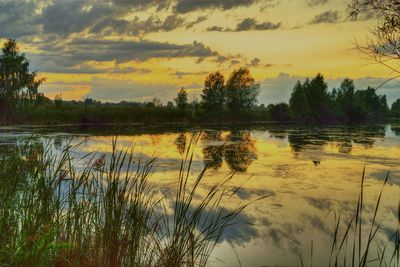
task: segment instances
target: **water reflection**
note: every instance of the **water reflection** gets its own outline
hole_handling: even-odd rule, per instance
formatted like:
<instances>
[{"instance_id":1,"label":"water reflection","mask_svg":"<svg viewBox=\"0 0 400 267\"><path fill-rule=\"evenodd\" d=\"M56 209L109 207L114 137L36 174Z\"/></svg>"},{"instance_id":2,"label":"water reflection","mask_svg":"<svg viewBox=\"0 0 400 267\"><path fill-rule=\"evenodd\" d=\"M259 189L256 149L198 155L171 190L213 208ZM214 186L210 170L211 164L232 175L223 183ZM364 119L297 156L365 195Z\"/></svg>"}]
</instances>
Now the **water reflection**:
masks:
<instances>
[{"instance_id":1,"label":"water reflection","mask_svg":"<svg viewBox=\"0 0 400 267\"><path fill-rule=\"evenodd\" d=\"M212 145L206 145L202 150L204 162L207 167L217 170L221 168L224 160L230 169L235 172L246 172L248 168L257 157L255 141L251 136L250 131L232 131L223 136L221 131L205 131L202 135L203 142L212 142Z\"/></svg>"},{"instance_id":2,"label":"water reflection","mask_svg":"<svg viewBox=\"0 0 400 267\"><path fill-rule=\"evenodd\" d=\"M376 141L385 137L386 127L378 125L379 126L341 127L329 127L325 128L313 127L271 127L266 129L270 137L274 139L283 141L287 139L294 158L309 158L315 167L320 166L328 147L334 147L339 154L349 155L352 153L354 145L360 144L367 149L371 149ZM205 165L214 170L219 170L225 162L230 170L237 172L246 172L251 164L257 159L257 145L251 131L247 130L234 130L228 131L208 130L203 132L202 137L203 145L202 152ZM184 151L184 137L181 133L175 142L179 151ZM392 127L392 130L396 128Z\"/></svg>"},{"instance_id":3,"label":"water reflection","mask_svg":"<svg viewBox=\"0 0 400 267\"><path fill-rule=\"evenodd\" d=\"M367 148L372 148L377 139L381 139L385 137L386 130L386 126L362 126L364 127L359 127L345 128L347 127L327 128L322 129L318 128L295 128L291 130L288 130L288 138L294 157L299 152L310 149L316 150L320 150L329 143L334 144L338 152L344 154L351 154L353 148L353 144L360 144Z\"/></svg>"},{"instance_id":4,"label":"water reflection","mask_svg":"<svg viewBox=\"0 0 400 267\"><path fill-rule=\"evenodd\" d=\"M175 144L177 148L177 150L181 155L185 152L186 146L186 134L184 133L180 133L176 139L175 140Z\"/></svg>"},{"instance_id":5,"label":"water reflection","mask_svg":"<svg viewBox=\"0 0 400 267\"><path fill-rule=\"evenodd\" d=\"M253 161L257 159L257 153L255 144L255 140L251 136L250 131L237 131L235 132L231 132L227 137L228 143L224 150L224 154L225 160L231 170L238 172L246 172L248 168L252 163Z\"/></svg>"},{"instance_id":6,"label":"water reflection","mask_svg":"<svg viewBox=\"0 0 400 267\"><path fill-rule=\"evenodd\" d=\"M376 198L388 170L393 174L382 200L383 209L382 213L388 215L388 227L384 228L385 232L392 233L391 223L397 223L395 209L386 208L385 204L397 203L400 180L399 155L400 143L399 126L319 127L273 126L269 125L251 128L181 129L152 132L129 133L118 138L119 143L126 147L133 145L143 161L152 157L155 151L158 156L157 167L151 181L163 191L172 192L176 187L176 179L181 160L195 133L201 132L199 142L193 146L194 152L191 174L195 176L207 165L209 170L196 198L202 199L207 189L224 180L231 171L235 171L233 190L240 187L234 196L225 204L227 209L235 209L239 202L249 202L265 195L274 194L271 198L251 206L240 215L235 226L228 229L223 236L215 255L226 262L225 266L236 266L237 262L230 245L237 245L237 251L244 266L258 266L269 265L298 266L298 254L308 248L311 240L315 241L316 246L320 251L329 248L333 222L331 210L342 211L342 217L346 220L350 220L356 206L362 169L367 161L366 197L365 212L373 212ZM84 142L83 154L96 151L99 157L104 154L109 159L112 137L102 133L94 133L88 136L73 135L75 143ZM68 143L71 135L54 133L49 135L56 149ZM11 143L16 140L23 140L21 136L9 134L3 139L3 143ZM218 251L225 246L225 251Z\"/></svg>"},{"instance_id":7,"label":"water reflection","mask_svg":"<svg viewBox=\"0 0 400 267\"><path fill-rule=\"evenodd\" d=\"M215 170L217 170L221 168L223 164L224 152L224 143L222 146L221 143L225 142L223 138L222 137L222 132L220 131L206 131L202 133L201 139L205 142L216 142L221 145L209 145L205 146L202 150L204 162L206 166Z\"/></svg>"}]
</instances>

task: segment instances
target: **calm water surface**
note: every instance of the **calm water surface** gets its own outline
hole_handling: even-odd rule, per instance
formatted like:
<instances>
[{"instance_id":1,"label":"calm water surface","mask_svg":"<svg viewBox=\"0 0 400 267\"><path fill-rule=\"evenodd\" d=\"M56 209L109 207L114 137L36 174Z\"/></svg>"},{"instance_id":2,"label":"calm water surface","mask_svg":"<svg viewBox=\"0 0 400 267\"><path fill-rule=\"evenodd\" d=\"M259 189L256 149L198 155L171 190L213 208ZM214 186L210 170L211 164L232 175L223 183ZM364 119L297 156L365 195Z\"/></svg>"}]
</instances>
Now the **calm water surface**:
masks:
<instances>
[{"instance_id":1,"label":"calm water surface","mask_svg":"<svg viewBox=\"0 0 400 267\"><path fill-rule=\"evenodd\" d=\"M313 244L313 265L326 265L331 245L331 238L335 222L334 215L340 213L348 221L354 212L358 197L362 172L365 165L367 176L365 194L367 212L372 212L386 173L390 171L391 177L383 195L383 205L378 216L384 227L378 238L378 242L384 242L396 226L397 207L400 189L400 125L381 125L379 126L341 127L288 127L266 126L234 128L228 127L217 129L186 129L178 130L142 129L138 130L133 127L120 133L118 140L120 149L134 146L135 154L143 160L157 156L157 168L150 180L162 189L175 188L181 160L188 145L193 136L199 137L194 149L194 157L191 171L194 178L206 165L209 167L201 188L204 193L217 182L221 182L232 172L236 173L230 185L233 189L242 186L234 198L223 204L228 208L234 208L240 203L246 203L266 195L274 195L251 205L237 218L237 225L228 229L211 257L210 266L259 266L296 266L300 265L299 254L309 265L311 241ZM79 149L82 154L95 151L100 156L104 154L108 157L112 150L111 143L116 131L105 130L101 131L83 130L72 127L56 127L52 128L0 128L0 146L5 149L28 138L34 133L40 133L53 144L55 151L60 151L67 142L77 143L83 142Z\"/></svg>"}]
</instances>

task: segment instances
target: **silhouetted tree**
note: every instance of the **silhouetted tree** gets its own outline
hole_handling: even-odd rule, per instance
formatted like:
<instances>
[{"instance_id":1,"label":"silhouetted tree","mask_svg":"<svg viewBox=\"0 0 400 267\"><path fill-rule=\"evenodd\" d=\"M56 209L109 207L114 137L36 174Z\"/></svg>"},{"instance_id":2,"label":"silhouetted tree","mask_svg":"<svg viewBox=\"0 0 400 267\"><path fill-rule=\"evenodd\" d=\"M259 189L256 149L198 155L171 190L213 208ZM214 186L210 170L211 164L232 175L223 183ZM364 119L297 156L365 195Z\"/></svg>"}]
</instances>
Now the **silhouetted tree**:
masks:
<instances>
[{"instance_id":1,"label":"silhouetted tree","mask_svg":"<svg viewBox=\"0 0 400 267\"><path fill-rule=\"evenodd\" d=\"M202 92L201 99L202 97L201 104L205 110L214 112L222 110L224 105L225 97L225 80L223 75L219 72L215 72L208 75L205 81L205 86Z\"/></svg>"},{"instance_id":2,"label":"silhouetted tree","mask_svg":"<svg viewBox=\"0 0 400 267\"><path fill-rule=\"evenodd\" d=\"M303 85L304 90L310 110L313 118L319 121L325 121L331 119L331 113L332 105L330 96L328 92L328 86L322 74L317 74L317 76L310 81L306 80L306 81Z\"/></svg>"},{"instance_id":3,"label":"silhouetted tree","mask_svg":"<svg viewBox=\"0 0 400 267\"><path fill-rule=\"evenodd\" d=\"M172 101L168 101L166 106L169 108L173 108L174 107L174 103Z\"/></svg>"},{"instance_id":4,"label":"silhouetted tree","mask_svg":"<svg viewBox=\"0 0 400 267\"><path fill-rule=\"evenodd\" d=\"M85 98L84 100L84 104L87 106L92 105L95 103L95 100L91 98Z\"/></svg>"},{"instance_id":5,"label":"silhouetted tree","mask_svg":"<svg viewBox=\"0 0 400 267\"><path fill-rule=\"evenodd\" d=\"M257 97L259 93L259 84L255 83L254 79L251 75L249 69L245 68L241 68L234 71L227 82L226 88L226 93L227 105L230 110L236 112L242 112L251 110L257 102Z\"/></svg>"},{"instance_id":6,"label":"silhouetted tree","mask_svg":"<svg viewBox=\"0 0 400 267\"><path fill-rule=\"evenodd\" d=\"M309 117L310 113L310 109L309 107L307 98L304 91L304 88L300 81L298 81L295 86L291 95L289 102L289 106L290 112L292 117L297 119L300 120L307 120Z\"/></svg>"},{"instance_id":7,"label":"silhouetted tree","mask_svg":"<svg viewBox=\"0 0 400 267\"><path fill-rule=\"evenodd\" d=\"M155 97L152 99L152 103L153 103L155 107L161 107L163 105L161 100L157 97Z\"/></svg>"},{"instance_id":8,"label":"silhouetted tree","mask_svg":"<svg viewBox=\"0 0 400 267\"><path fill-rule=\"evenodd\" d=\"M387 103L386 96L378 96L374 88L368 87L367 90L356 90L353 80L347 79L343 80L339 89L333 89L330 93L322 75L320 73L310 81L308 79L302 84L298 81L294 88L289 102L289 106L291 117L298 120L315 120L321 122L342 121L352 122L357 121L381 119L387 117L390 113ZM277 109L271 105L270 109Z\"/></svg>"},{"instance_id":9,"label":"silhouetted tree","mask_svg":"<svg viewBox=\"0 0 400 267\"><path fill-rule=\"evenodd\" d=\"M63 103L63 98L62 100L61 94L57 94L59 95L56 95L54 101L56 108L61 108Z\"/></svg>"},{"instance_id":10,"label":"silhouetted tree","mask_svg":"<svg viewBox=\"0 0 400 267\"><path fill-rule=\"evenodd\" d=\"M399 118L400 118L400 98L398 99L392 104L391 108L391 112L392 116Z\"/></svg>"},{"instance_id":11,"label":"silhouetted tree","mask_svg":"<svg viewBox=\"0 0 400 267\"><path fill-rule=\"evenodd\" d=\"M375 88L369 87L365 90L360 90L355 93L355 107L358 113L358 119L379 119L388 115L389 111L387 104L386 96L377 96Z\"/></svg>"},{"instance_id":12,"label":"silhouetted tree","mask_svg":"<svg viewBox=\"0 0 400 267\"><path fill-rule=\"evenodd\" d=\"M42 93L38 93L36 97L36 106L44 105L47 104L51 104L51 100Z\"/></svg>"},{"instance_id":13,"label":"silhouetted tree","mask_svg":"<svg viewBox=\"0 0 400 267\"><path fill-rule=\"evenodd\" d=\"M153 102L147 102L146 104L145 102L145 107L148 108L155 108L155 106Z\"/></svg>"},{"instance_id":14,"label":"silhouetted tree","mask_svg":"<svg viewBox=\"0 0 400 267\"><path fill-rule=\"evenodd\" d=\"M334 97L337 105L338 110L337 111L339 116L343 116L346 119L350 121L354 121L356 118L355 101L354 97L355 93L355 90L354 81L349 79L344 79L337 93Z\"/></svg>"},{"instance_id":15,"label":"silhouetted tree","mask_svg":"<svg viewBox=\"0 0 400 267\"><path fill-rule=\"evenodd\" d=\"M178 108L182 110L185 110L187 106L188 100L188 95L184 88L181 88L181 89L178 93L177 97L174 100Z\"/></svg>"},{"instance_id":16,"label":"silhouetted tree","mask_svg":"<svg viewBox=\"0 0 400 267\"><path fill-rule=\"evenodd\" d=\"M25 107L24 103L33 104L38 92L38 87L44 82L45 78L37 78L37 72L29 72L29 61L24 54L19 53L19 49L15 40L9 38L5 43L0 56L0 109L7 114L7 117L10 118L10 116L15 110L20 102Z\"/></svg>"},{"instance_id":17,"label":"silhouetted tree","mask_svg":"<svg viewBox=\"0 0 400 267\"><path fill-rule=\"evenodd\" d=\"M290 113L288 104L284 103L281 103L277 104L272 104L268 105L267 109L271 119L275 121L284 122L289 121L290 119Z\"/></svg>"}]
</instances>

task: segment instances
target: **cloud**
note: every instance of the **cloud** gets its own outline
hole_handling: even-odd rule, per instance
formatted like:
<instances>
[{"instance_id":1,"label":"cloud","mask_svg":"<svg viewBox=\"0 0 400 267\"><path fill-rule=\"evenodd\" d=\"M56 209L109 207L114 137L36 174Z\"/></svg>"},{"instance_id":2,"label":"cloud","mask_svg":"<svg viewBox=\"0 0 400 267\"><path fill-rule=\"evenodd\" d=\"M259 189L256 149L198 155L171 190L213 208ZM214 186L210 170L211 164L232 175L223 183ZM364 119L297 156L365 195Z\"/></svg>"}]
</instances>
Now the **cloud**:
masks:
<instances>
[{"instance_id":1,"label":"cloud","mask_svg":"<svg viewBox=\"0 0 400 267\"><path fill-rule=\"evenodd\" d=\"M8 1L0 1L0 38L16 38L24 36L38 33L40 29L39 26L32 23L32 20L36 19L37 15L32 11L36 9L36 4L32 1L27 2L25 1L23 2L19 1L12 0Z\"/></svg>"},{"instance_id":2,"label":"cloud","mask_svg":"<svg viewBox=\"0 0 400 267\"><path fill-rule=\"evenodd\" d=\"M247 18L238 24L235 30L235 31L239 31L258 30L273 30L277 29L281 27L281 23L274 24L274 23L269 22L257 23L255 19L253 18Z\"/></svg>"},{"instance_id":3,"label":"cloud","mask_svg":"<svg viewBox=\"0 0 400 267\"><path fill-rule=\"evenodd\" d=\"M186 24L186 29L192 28L195 25L203 22L207 20L209 18L206 16L202 16L198 17L195 21L189 22Z\"/></svg>"},{"instance_id":4,"label":"cloud","mask_svg":"<svg viewBox=\"0 0 400 267\"><path fill-rule=\"evenodd\" d=\"M73 73L80 70L76 67L88 61L102 62L115 61L117 65L121 63L134 61L139 62L155 58L161 58L165 59L190 57L197 58L198 63L208 58L218 59L221 55L202 43L195 41L191 44L176 44L152 41L144 40L135 41L125 40L108 40L86 39L76 39L66 43L60 43L56 41L38 44L38 47L42 52L28 54L33 63L33 68L43 72L60 72Z\"/></svg>"},{"instance_id":5,"label":"cloud","mask_svg":"<svg viewBox=\"0 0 400 267\"><path fill-rule=\"evenodd\" d=\"M137 17L130 21L122 19L109 18L100 22L93 26L90 30L93 33L101 33L104 35L131 35L133 36L146 34L148 33L165 31L166 32L172 31L180 27L197 24L194 22L185 23L184 19L176 15L171 15L162 20L157 17L151 16L145 20L141 20Z\"/></svg>"},{"instance_id":6,"label":"cloud","mask_svg":"<svg viewBox=\"0 0 400 267\"><path fill-rule=\"evenodd\" d=\"M307 0L306 2L308 6L313 7L313 6L324 5L330 1L328 0Z\"/></svg>"},{"instance_id":7,"label":"cloud","mask_svg":"<svg viewBox=\"0 0 400 267\"><path fill-rule=\"evenodd\" d=\"M170 75L176 76L179 80L180 79L184 76L195 75L205 75L209 73L207 72L187 72L177 71L174 73Z\"/></svg>"},{"instance_id":8,"label":"cloud","mask_svg":"<svg viewBox=\"0 0 400 267\"><path fill-rule=\"evenodd\" d=\"M247 64L248 67L256 67L260 65L261 61L259 58L255 58L251 60L250 64Z\"/></svg>"},{"instance_id":9,"label":"cloud","mask_svg":"<svg viewBox=\"0 0 400 267\"><path fill-rule=\"evenodd\" d=\"M221 32L225 31L225 28L220 26L211 26L207 28L207 31L216 31Z\"/></svg>"},{"instance_id":10,"label":"cloud","mask_svg":"<svg viewBox=\"0 0 400 267\"><path fill-rule=\"evenodd\" d=\"M50 34L60 36L65 38L72 34L79 33L91 33L109 35L113 34L126 35L137 35L163 31L171 31L181 27L185 27L190 28L197 24L206 20L207 16L200 16L196 20L186 22L184 18L180 16L175 12L162 19L157 16L153 16L143 19L137 17L131 18L125 18L134 11L141 10L147 11L155 6L159 9L166 9L173 5L179 4L179 1L161 0L111 0L107 1L89 0L80 0L68 1L56 0L52 1L44 0L4 0L0 2L0 22L2 26L0 30L0 37L18 37L38 35L46 35Z\"/></svg>"},{"instance_id":11,"label":"cloud","mask_svg":"<svg viewBox=\"0 0 400 267\"><path fill-rule=\"evenodd\" d=\"M267 22L258 23L254 18L247 18L242 21L238 23L235 29L225 28L218 26L212 26L207 29L207 31L211 31L230 32L253 31L258 31L275 30L280 28L281 27L281 23L277 23Z\"/></svg>"},{"instance_id":12,"label":"cloud","mask_svg":"<svg viewBox=\"0 0 400 267\"><path fill-rule=\"evenodd\" d=\"M95 4L90 5L91 1L77 0L73 1L55 1L44 9L41 16L35 22L42 25L44 33L49 33L61 35L67 35L73 33L78 33L83 31L97 23L105 19L118 15L122 15L121 9L119 9L114 6L99 2Z\"/></svg>"},{"instance_id":13,"label":"cloud","mask_svg":"<svg viewBox=\"0 0 400 267\"><path fill-rule=\"evenodd\" d=\"M252 5L258 2L260 0L177 0L174 8L176 12L181 13L185 13L192 12L198 10L215 9L215 8L219 9L226 10L239 7L244 7Z\"/></svg>"},{"instance_id":14,"label":"cloud","mask_svg":"<svg viewBox=\"0 0 400 267\"><path fill-rule=\"evenodd\" d=\"M338 22L340 18L339 19L338 11L329 10L329 11L324 12L317 15L311 20L309 24L313 24L330 23L334 23Z\"/></svg>"}]
</instances>

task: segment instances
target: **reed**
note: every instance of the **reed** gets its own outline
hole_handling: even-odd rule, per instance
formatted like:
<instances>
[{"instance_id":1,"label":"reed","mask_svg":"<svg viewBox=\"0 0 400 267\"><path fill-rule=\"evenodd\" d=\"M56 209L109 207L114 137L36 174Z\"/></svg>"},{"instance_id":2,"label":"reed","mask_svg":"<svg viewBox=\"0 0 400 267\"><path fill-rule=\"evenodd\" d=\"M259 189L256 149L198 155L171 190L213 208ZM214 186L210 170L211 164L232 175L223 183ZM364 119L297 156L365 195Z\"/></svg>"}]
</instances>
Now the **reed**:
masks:
<instances>
[{"instance_id":1,"label":"reed","mask_svg":"<svg viewBox=\"0 0 400 267\"><path fill-rule=\"evenodd\" d=\"M232 176L222 183L213 186L203 200L196 200L195 196L206 173L207 165L193 181L189 175L193 157L192 142L181 163L175 198L171 203L158 188L148 181L156 166L156 157L144 162L135 159L131 150L119 150L117 139L112 142L112 152L110 156L100 156L94 153L81 156L75 153L76 147L69 143L60 154L53 152L50 144L31 139L27 144L16 148L14 152L3 154L0 160L0 265L35 266L206 266L210 255L225 229L235 223L235 218L248 204L241 205L233 210L225 209L222 204L224 199L232 197L234 193L225 188Z\"/></svg>"},{"instance_id":2,"label":"reed","mask_svg":"<svg viewBox=\"0 0 400 267\"><path fill-rule=\"evenodd\" d=\"M375 266L384 267L391 266L396 267L400 266L400 197L397 206L397 225L393 233L387 239L386 243L382 246L377 237L383 231L382 222L378 222L378 213L381 207L381 200L386 186L390 178L389 171L386 175L380 191L377 198L372 214L366 212L365 195L365 186L366 174L364 166L360 184L360 191L353 216L347 221L339 214L334 213L335 217L334 230L332 234L332 241L330 249L330 257L325 266L344 266L358 267ZM311 252L310 267L312 264L314 251L311 245ZM304 259L300 256L300 262L301 266L305 266Z\"/></svg>"}]
</instances>

